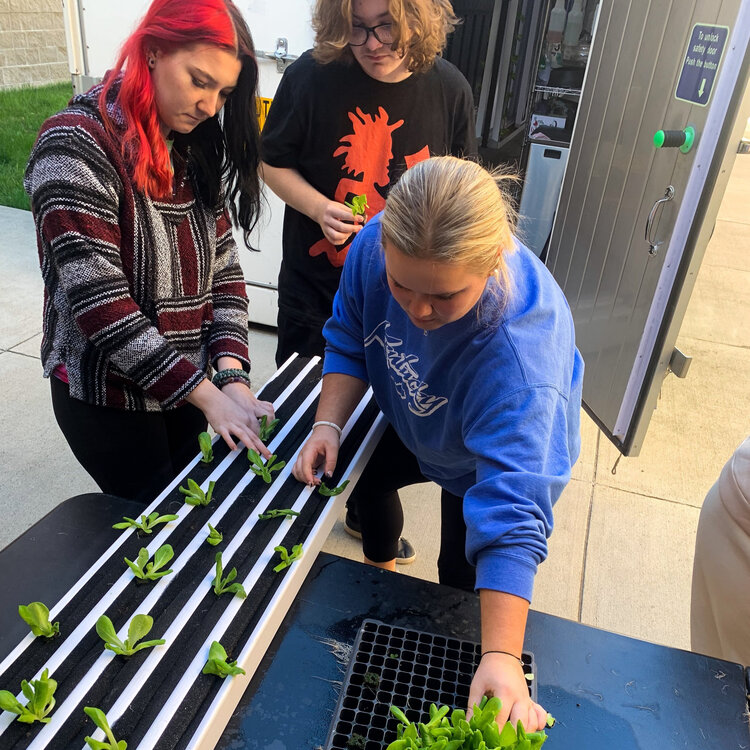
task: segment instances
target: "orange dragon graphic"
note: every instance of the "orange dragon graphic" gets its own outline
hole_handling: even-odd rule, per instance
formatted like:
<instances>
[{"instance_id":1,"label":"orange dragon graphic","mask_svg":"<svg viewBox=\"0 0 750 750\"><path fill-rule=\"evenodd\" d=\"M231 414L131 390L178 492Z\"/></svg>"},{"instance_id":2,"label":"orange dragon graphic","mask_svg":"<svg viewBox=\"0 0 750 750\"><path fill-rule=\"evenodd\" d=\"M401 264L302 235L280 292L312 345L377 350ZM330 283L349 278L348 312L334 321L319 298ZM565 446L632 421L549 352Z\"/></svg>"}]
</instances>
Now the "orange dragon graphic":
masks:
<instances>
[{"instance_id":1,"label":"orange dragon graphic","mask_svg":"<svg viewBox=\"0 0 750 750\"><path fill-rule=\"evenodd\" d=\"M365 194L369 205L365 216L366 220L383 209L385 201L377 187L384 188L390 184L389 164L392 159L392 133L404 124L403 118L389 125L389 115L381 105L376 115L365 114L360 108L348 113L354 131L340 139L341 145L333 153L333 157L346 156L342 168L349 176L340 179L333 199L342 203L355 195ZM312 258L324 254L333 267L343 266L348 250L348 244L337 247L324 238L315 243L308 251ZM430 157L429 148L425 145L421 150L405 157L407 168Z\"/></svg>"}]
</instances>

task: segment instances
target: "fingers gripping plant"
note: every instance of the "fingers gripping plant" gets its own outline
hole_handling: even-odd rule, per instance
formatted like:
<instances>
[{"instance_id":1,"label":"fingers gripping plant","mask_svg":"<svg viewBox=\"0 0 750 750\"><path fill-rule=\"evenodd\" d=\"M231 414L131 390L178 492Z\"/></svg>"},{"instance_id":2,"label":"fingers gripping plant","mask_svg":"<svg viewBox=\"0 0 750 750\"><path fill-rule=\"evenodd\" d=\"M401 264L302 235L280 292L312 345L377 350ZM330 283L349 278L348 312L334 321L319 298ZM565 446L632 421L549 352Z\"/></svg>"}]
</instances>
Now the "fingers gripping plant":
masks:
<instances>
[{"instance_id":1,"label":"fingers gripping plant","mask_svg":"<svg viewBox=\"0 0 750 750\"><path fill-rule=\"evenodd\" d=\"M223 678L229 676L234 676L240 674L245 674L245 670L236 666L236 660L231 662L227 661L228 656L225 650L219 642L215 641L210 646L208 659L202 671L205 674L214 674Z\"/></svg>"},{"instance_id":2,"label":"fingers gripping plant","mask_svg":"<svg viewBox=\"0 0 750 750\"><path fill-rule=\"evenodd\" d=\"M201 488L194 480L187 478L188 488L179 487L179 491L186 496L185 502L192 506L206 506L211 502L213 490L215 485L215 481L209 482L208 489L205 493Z\"/></svg>"},{"instance_id":3,"label":"fingers gripping plant","mask_svg":"<svg viewBox=\"0 0 750 750\"><path fill-rule=\"evenodd\" d=\"M55 704L54 693L57 687L57 682L53 679L49 678L48 669L44 669L39 679L30 682L23 680L21 684L22 693L28 701L25 705L21 704L12 692L5 690L0 690L0 709L6 711L17 714L19 722L29 724L38 721L42 723L47 723L51 720L48 716Z\"/></svg>"},{"instance_id":4,"label":"fingers gripping plant","mask_svg":"<svg viewBox=\"0 0 750 750\"><path fill-rule=\"evenodd\" d=\"M85 707L84 711L89 716L99 729L103 731L108 741L104 742L96 740L89 736L84 737L85 741L92 750L127 750L127 744L124 740L116 741L114 735L104 712L97 708L93 707Z\"/></svg>"},{"instance_id":5,"label":"fingers gripping plant","mask_svg":"<svg viewBox=\"0 0 750 750\"><path fill-rule=\"evenodd\" d=\"M139 644L137 643L150 632L153 626L153 619L150 615L136 614L132 619L128 627L128 635L124 642L119 639L112 622L106 615L102 615L96 622L96 631L105 644L105 648L112 651L118 655L129 657L141 650L166 643L164 639L145 641Z\"/></svg>"},{"instance_id":6,"label":"fingers gripping plant","mask_svg":"<svg viewBox=\"0 0 750 750\"><path fill-rule=\"evenodd\" d=\"M286 465L285 461L275 463L277 458L276 454L271 455L265 465L260 455L254 449L248 449L247 454L248 458L251 462L250 469L258 476L262 477L265 482L270 484L272 480L272 472L281 470Z\"/></svg>"},{"instance_id":7,"label":"fingers gripping plant","mask_svg":"<svg viewBox=\"0 0 750 750\"><path fill-rule=\"evenodd\" d=\"M239 582L232 583L237 576L237 572L236 568L232 568L223 578L222 553L217 551L215 558L215 568L216 574L212 582L214 593L218 596L224 593L230 593L238 596L243 599L247 597L243 586Z\"/></svg>"},{"instance_id":8,"label":"fingers gripping plant","mask_svg":"<svg viewBox=\"0 0 750 750\"><path fill-rule=\"evenodd\" d=\"M174 555L173 549L170 544L166 544L157 549L152 562L148 562L149 558L149 554L147 548L141 548L138 556L135 562L125 558L124 559L136 578L143 580L154 580L172 573L171 569L162 571L161 568L167 565Z\"/></svg>"},{"instance_id":9,"label":"fingers gripping plant","mask_svg":"<svg viewBox=\"0 0 750 750\"><path fill-rule=\"evenodd\" d=\"M113 529L119 529L136 528L143 534L151 534L153 530L157 525L176 520L180 517L174 514L163 515L159 515L158 510L148 515L142 514L139 522L129 517L123 517L124 521L113 525Z\"/></svg>"},{"instance_id":10,"label":"fingers gripping plant","mask_svg":"<svg viewBox=\"0 0 750 750\"><path fill-rule=\"evenodd\" d=\"M41 602L33 602L27 605L19 605L18 610L20 616L29 626L34 636L42 636L48 638L52 638L59 633L59 622L50 623L49 616L49 609Z\"/></svg>"}]
</instances>

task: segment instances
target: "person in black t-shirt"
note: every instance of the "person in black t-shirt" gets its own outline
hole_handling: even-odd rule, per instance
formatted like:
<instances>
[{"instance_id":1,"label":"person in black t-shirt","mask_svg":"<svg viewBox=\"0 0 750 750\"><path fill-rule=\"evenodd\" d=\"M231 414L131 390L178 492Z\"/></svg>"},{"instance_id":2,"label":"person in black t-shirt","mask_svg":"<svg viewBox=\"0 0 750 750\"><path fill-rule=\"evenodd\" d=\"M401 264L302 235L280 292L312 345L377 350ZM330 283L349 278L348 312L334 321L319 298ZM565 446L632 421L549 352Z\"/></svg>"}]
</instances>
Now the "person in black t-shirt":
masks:
<instances>
[{"instance_id":1,"label":"person in black t-shirt","mask_svg":"<svg viewBox=\"0 0 750 750\"><path fill-rule=\"evenodd\" d=\"M315 45L285 70L262 132L262 172L265 183L287 204L284 219L279 294L277 365L296 352L304 356L324 355L323 325L330 316L349 243L367 219L382 210L388 191L405 169L433 155L476 156L475 117L472 89L457 68L440 57L448 35L457 22L448 0L348 0L318 0L314 11ZM366 215L355 217L345 203L360 195L366 195ZM404 539L400 542L399 562L412 562L415 553ZM350 503L346 530L357 535L357 521Z\"/></svg>"}]
</instances>

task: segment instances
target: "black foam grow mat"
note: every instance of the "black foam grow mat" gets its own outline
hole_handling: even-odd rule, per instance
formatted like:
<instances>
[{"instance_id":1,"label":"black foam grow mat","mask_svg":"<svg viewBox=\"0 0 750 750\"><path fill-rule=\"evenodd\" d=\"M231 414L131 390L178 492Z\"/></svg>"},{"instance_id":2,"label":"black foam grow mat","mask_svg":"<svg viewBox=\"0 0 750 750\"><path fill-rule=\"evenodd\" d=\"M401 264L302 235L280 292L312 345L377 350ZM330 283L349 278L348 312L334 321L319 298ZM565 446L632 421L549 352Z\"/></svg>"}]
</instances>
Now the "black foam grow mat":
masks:
<instances>
[{"instance_id":1,"label":"black foam grow mat","mask_svg":"<svg viewBox=\"0 0 750 750\"><path fill-rule=\"evenodd\" d=\"M428 722L430 704L464 709L468 702L470 684L482 653L478 643L387 624L373 619L364 619L354 643L352 653L326 743L325 750L349 750L347 743L354 733L365 738L365 750L380 750L396 739L397 720L390 713L390 705L398 706L412 722ZM528 683L531 697L536 702L536 674L533 653L522 652L524 674L535 675Z\"/></svg>"}]
</instances>

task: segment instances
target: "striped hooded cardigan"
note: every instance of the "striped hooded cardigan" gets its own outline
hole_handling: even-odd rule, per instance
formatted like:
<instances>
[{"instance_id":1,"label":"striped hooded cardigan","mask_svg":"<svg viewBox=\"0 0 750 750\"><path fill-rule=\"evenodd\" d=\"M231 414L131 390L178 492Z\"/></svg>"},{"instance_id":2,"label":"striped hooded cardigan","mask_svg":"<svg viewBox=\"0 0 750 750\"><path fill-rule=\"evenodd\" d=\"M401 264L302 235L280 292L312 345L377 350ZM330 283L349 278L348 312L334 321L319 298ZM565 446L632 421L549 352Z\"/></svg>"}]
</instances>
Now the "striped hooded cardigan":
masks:
<instances>
[{"instance_id":1,"label":"striped hooded cardigan","mask_svg":"<svg viewBox=\"0 0 750 750\"><path fill-rule=\"evenodd\" d=\"M73 98L66 109L44 122L26 168L24 185L31 199L44 287L42 358L45 378L65 367L71 397L92 404L129 410L156 411L174 408L207 376L218 358L227 354L240 360L247 371L250 367L247 343L247 296L228 213L205 206L193 186L188 165L175 153L173 196L155 201L136 189L121 153L122 113L114 101L119 86L114 85L107 109L117 129L114 136L105 129L98 104L100 86Z\"/></svg>"}]
</instances>

